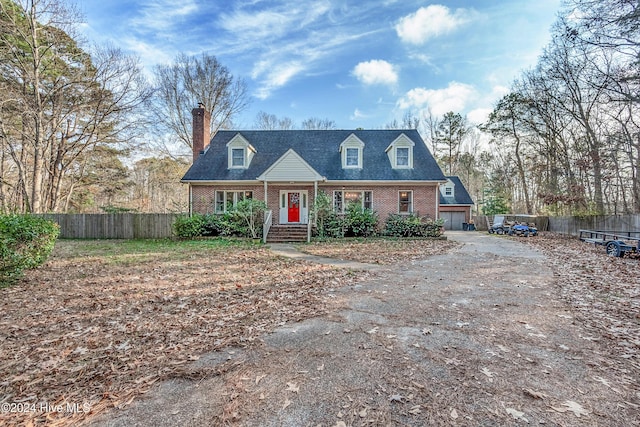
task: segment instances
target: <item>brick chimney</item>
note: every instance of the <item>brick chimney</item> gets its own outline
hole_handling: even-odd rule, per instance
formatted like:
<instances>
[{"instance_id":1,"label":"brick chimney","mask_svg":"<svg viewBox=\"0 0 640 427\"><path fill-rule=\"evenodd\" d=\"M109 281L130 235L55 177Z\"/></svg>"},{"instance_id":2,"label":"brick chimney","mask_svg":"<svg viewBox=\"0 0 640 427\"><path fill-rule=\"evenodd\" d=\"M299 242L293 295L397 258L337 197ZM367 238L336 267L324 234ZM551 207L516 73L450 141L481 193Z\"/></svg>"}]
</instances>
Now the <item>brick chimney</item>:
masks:
<instances>
[{"instance_id":1,"label":"brick chimney","mask_svg":"<svg viewBox=\"0 0 640 427\"><path fill-rule=\"evenodd\" d=\"M204 150L210 141L210 113L204 108L204 104L199 103L197 108L192 109L193 121L192 119L193 145L193 161L195 161Z\"/></svg>"}]
</instances>

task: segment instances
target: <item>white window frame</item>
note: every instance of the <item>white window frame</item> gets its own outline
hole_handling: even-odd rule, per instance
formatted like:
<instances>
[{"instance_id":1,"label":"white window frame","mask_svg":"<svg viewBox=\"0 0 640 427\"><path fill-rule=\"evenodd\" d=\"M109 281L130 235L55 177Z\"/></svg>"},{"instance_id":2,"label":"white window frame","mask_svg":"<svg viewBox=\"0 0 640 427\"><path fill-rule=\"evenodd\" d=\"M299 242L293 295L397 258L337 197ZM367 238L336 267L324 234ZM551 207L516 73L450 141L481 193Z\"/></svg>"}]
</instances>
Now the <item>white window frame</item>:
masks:
<instances>
[{"instance_id":1,"label":"white window frame","mask_svg":"<svg viewBox=\"0 0 640 427\"><path fill-rule=\"evenodd\" d=\"M229 211L231 207L235 207L239 201L246 199L253 199L253 191L249 190L245 190L229 191L221 190L219 191L215 191L214 198L214 213L224 213ZM222 210L219 209L220 202L222 205ZM219 194L222 195L222 199L220 200ZM231 206L228 204L231 203Z\"/></svg>"},{"instance_id":2,"label":"white window frame","mask_svg":"<svg viewBox=\"0 0 640 427\"><path fill-rule=\"evenodd\" d=\"M358 138L355 134L352 134L344 140L340 145L341 161L343 169L362 169L363 165L363 150L365 145L363 141ZM347 152L354 149L357 150L357 164L348 164L347 158L348 160Z\"/></svg>"},{"instance_id":3,"label":"white window frame","mask_svg":"<svg viewBox=\"0 0 640 427\"><path fill-rule=\"evenodd\" d=\"M447 186L445 188L444 194L445 192L445 196L453 196L453 187Z\"/></svg>"},{"instance_id":4,"label":"white window frame","mask_svg":"<svg viewBox=\"0 0 640 427\"><path fill-rule=\"evenodd\" d=\"M345 168L361 168L361 149L357 147L346 147L345 150ZM350 158L349 153L350 150L355 151L355 164L350 164L349 162ZM351 160L353 160L353 157L351 157Z\"/></svg>"},{"instance_id":5,"label":"white window frame","mask_svg":"<svg viewBox=\"0 0 640 427\"><path fill-rule=\"evenodd\" d=\"M227 144L228 152L228 169L247 169L250 164L252 159L256 152L255 148L238 132ZM242 150L242 165L234 164L234 155L233 157L234 150Z\"/></svg>"},{"instance_id":6,"label":"white window frame","mask_svg":"<svg viewBox=\"0 0 640 427\"><path fill-rule=\"evenodd\" d=\"M369 190L334 190L333 195L333 203L334 211L339 214L345 214L347 209L347 204L349 204L345 202L345 193L359 193L362 206L362 210L368 209L373 210L373 191ZM369 193L369 199L367 202L366 194ZM366 206L368 203L369 207Z\"/></svg>"},{"instance_id":7,"label":"white window frame","mask_svg":"<svg viewBox=\"0 0 640 427\"><path fill-rule=\"evenodd\" d=\"M245 168L246 156L246 150L247 149L243 148L232 147L231 150L231 168ZM236 164L235 162L237 158L234 154L234 153L238 153L239 151L241 154L240 161L241 159L241 164Z\"/></svg>"},{"instance_id":8,"label":"white window frame","mask_svg":"<svg viewBox=\"0 0 640 427\"><path fill-rule=\"evenodd\" d=\"M413 190L401 190L399 191L398 192L398 213L402 215L408 215L413 213ZM409 198L408 203L408 211L402 211L401 208L402 206L401 193L408 193Z\"/></svg>"},{"instance_id":9,"label":"white window frame","mask_svg":"<svg viewBox=\"0 0 640 427\"><path fill-rule=\"evenodd\" d=\"M409 147L395 147L395 154L396 168L409 168L411 164L410 157L411 159L411 148ZM399 154L400 150L406 150L406 163L402 164L399 163L400 158ZM405 159L404 155L402 158Z\"/></svg>"},{"instance_id":10,"label":"white window frame","mask_svg":"<svg viewBox=\"0 0 640 427\"><path fill-rule=\"evenodd\" d=\"M413 169L413 164L414 158L413 154L415 143L403 133L397 138L387 147L386 151L391 165L393 169ZM398 149L407 149L408 156L407 160L407 164L402 164L402 165L398 163Z\"/></svg>"}]
</instances>

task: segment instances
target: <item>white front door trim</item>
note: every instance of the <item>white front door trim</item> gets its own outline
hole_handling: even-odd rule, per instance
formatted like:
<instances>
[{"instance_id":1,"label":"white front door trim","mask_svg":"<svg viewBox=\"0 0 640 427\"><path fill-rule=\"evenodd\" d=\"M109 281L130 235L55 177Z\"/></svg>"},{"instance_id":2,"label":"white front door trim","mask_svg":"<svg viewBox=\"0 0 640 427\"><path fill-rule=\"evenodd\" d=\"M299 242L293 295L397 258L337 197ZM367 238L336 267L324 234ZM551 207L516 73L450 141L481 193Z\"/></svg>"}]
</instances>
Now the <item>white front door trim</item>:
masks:
<instances>
[{"instance_id":1,"label":"white front door trim","mask_svg":"<svg viewBox=\"0 0 640 427\"><path fill-rule=\"evenodd\" d=\"M309 202L308 195L308 191L306 190L288 189L290 190L280 190L279 195L279 224L307 224L309 220L309 216L308 214L309 210L308 206ZM299 193L299 222L289 222L289 193Z\"/></svg>"}]
</instances>

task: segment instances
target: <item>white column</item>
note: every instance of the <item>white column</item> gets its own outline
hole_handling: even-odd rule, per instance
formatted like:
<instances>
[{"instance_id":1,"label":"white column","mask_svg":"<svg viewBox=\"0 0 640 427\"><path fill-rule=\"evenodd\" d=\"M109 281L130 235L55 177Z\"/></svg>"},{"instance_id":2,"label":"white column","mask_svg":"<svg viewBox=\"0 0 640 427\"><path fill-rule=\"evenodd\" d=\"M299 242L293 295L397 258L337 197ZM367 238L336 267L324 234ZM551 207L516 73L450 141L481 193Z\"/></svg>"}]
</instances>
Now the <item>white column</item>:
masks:
<instances>
[{"instance_id":1,"label":"white column","mask_svg":"<svg viewBox=\"0 0 640 427\"><path fill-rule=\"evenodd\" d=\"M318 182L316 179L314 182L314 205L315 205L318 194ZM313 220L314 226L317 226L317 213L314 208L314 216Z\"/></svg>"},{"instance_id":2,"label":"white column","mask_svg":"<svg viewBox=\"0 0 640 427\"><path fill-rule=\"evenodd\" d=\"M268 185L266 179L264 182L264 200L266 206L268 203Z\"/></svg>"}]
</instances>

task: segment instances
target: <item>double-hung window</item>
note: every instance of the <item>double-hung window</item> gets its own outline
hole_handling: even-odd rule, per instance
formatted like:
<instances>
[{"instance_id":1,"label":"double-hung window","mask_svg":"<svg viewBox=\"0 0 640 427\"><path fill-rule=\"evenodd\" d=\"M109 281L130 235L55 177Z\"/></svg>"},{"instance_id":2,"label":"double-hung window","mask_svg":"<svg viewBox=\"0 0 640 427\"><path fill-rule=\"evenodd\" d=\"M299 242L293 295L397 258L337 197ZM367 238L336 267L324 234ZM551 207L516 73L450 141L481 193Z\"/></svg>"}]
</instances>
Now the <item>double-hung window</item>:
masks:
<instances>
[{"instance_id":1,"label":"double-hung window","mask_svg":"<svg viewBox=\"0 0 640 427\"><path fill-rule=\"evenodd\" d=\"M400 191L398 201L399 199L399 204L398 209L399 213L404 214L413 213L413 191Z\"/></svg>"},{"instance_id":2,"label":"double-hung window","mask_svg":"<svg viewBox=\"0 0 640 427\"><path fill-rule=\"evenodd\" d=\"M360 149L358 148L346 148L346 157L345 159L346 167L359 167L360 165Z\"/></svg>"},{"instance_id":3,"label":"double-hung window","mask_svg":"<svg viewBox=\"0 0 640 427\"><path fill-rule=\"evenodd\" d=\"M408 167L409 165L409 148L407 147L397 147L396 150L396 166L399 167Z\"/></svg>"},{"instance_id":4,"label":"double-hung window","mask_svg":"<svg viewBox=\"0 0 640 427\"><path fill-rule=\"evenodd\" d=\"M223 213L231 209L237 205L237 203L245 199L252 199L252 191L216 191L215 196L215 213Z\"/></svg>"},{"instance_id":5,"label":"double-hung window","mask_svg":"<svg viewBox=\"0 0 640 427\"><path fill-rule=\"evenodd\" d=\"M245 165L245 149L241 148L234 148L230 151L232 151L232 167L244 167Z\"/></svg>"},{"instance_id":6,"label":"double-hung window","mask_svg":"<svg viewBox=\"0 0 640 427\"><path fill-rule=\"evenodd\" d=\"M372 209L372 191L352 191L338 190L334 192L334 209L336 213L343 214L348 210L349 206L354 204L360 207L362 210L367 209Z\"/></svg>"}]
</instances>

